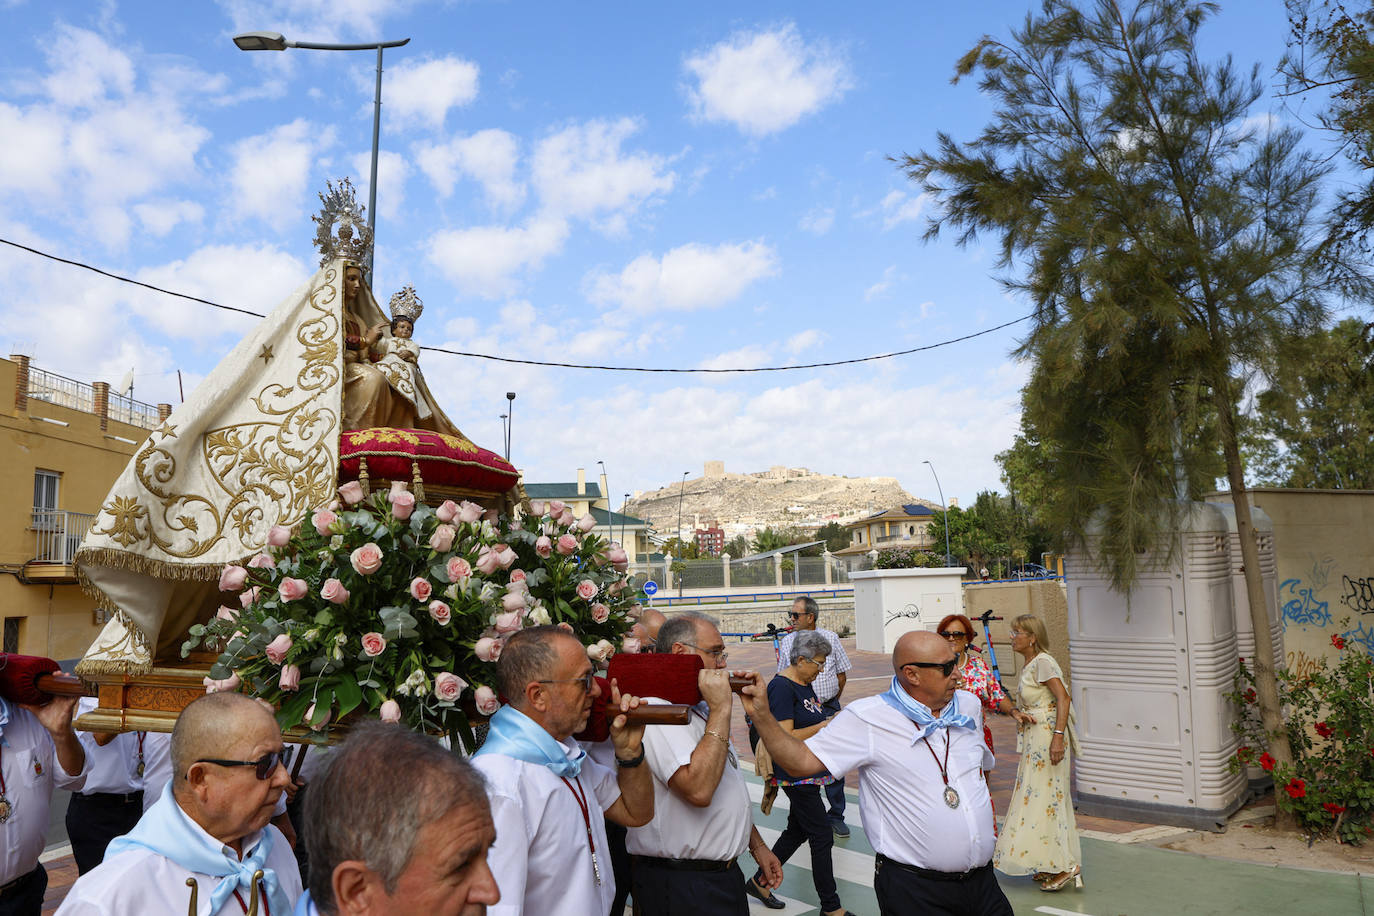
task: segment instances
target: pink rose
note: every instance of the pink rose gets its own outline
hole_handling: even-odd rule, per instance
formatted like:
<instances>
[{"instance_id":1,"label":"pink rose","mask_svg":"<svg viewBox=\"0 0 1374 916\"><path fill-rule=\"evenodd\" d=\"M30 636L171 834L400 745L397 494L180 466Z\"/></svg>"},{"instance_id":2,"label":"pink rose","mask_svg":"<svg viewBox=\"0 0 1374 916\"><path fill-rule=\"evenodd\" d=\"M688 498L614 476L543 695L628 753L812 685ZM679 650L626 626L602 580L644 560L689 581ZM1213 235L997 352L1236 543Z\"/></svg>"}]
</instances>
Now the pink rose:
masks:
<instances>
[{"instance_id":1,"label":"pink rose","mask_svg":"<svg viewBox=\"0 0 1374 916\"><path fill-rule=\"evenodd\" d=\"M527 607L527 600L525 592L518 590L508 590L502 598L502 605L505 611L509 612L522 611Z\"/></svg>"},{"instance_id":2,"label":"pink rose","mask_svg":"<svg viewBox=\"0 0 1374 916\"><path fill-rule=\"evenodd\" d=\"M422 603L428 601L432 593L433 588L431 583L425 577L416 577L411 582L409 588L409 592L414 599Z\"/></svg>"},{"instance_id":3,"label":"pink rose","mask_svg":"<svg viewBox=\"0 0 1374 916\"><path fill-rule=\"evenodd\" d=\"M365 497L361 484L357 481L351 481L338 488L338 492L345 504L350 506L359 504Z\"/></svg>"},{"instance_id":4,"label":"pink rose","mask_svg":"<svg viewBox=\"0 0 1374 916\"><path fill-rule=\"evenodd\" d=\"M589 513L585 513L576 523L579 530L583 532L589 532L596 527L596 519Z\"/></svg>"},{"instance_id":5,"label":"pink rose","mask_svg":"<svg viewBox=\"0 0 1374 916\"><path fill-rule=\"evenodd\" d=\"M643 612L643 606L637 603L636 603L627 608L627 615L633 619L639 619Z\"/></svg>"},{"instance_id":6,"label":"pink rose","mask_svg":"<svg viewBox=\"0 0 1374 916\"><path fill-rule=\"evenodd\" d=\"M458 521L465 523L474 523L481 519L485 511L481 505L465 500L459 506L459 512Z\"/></svg>"},{"instance_id":7,"label":"pink rose","mask_svg":"<svg viewBox=\"0 0 1374 916\"><path fill-rule=\"evenodd\" d=\"M413 512L416 502L414 494L404 491L394 493L390 496L393 517L403 521L409 519Z\"/></svg>"},{"instance_id":8,"label":"pink rose","mask_svg":"<svg viewBox=\"0 0 1374 916\"><path fill-rule=\"evenodd\" d=\"M289 543L291 535L290 529L284 526L278 525L274 525L269 530L267 537L267 545L275 547L284 547Z\"/></svg>"},{"instance_id":9,"label":"pink rose","mask_svg":"<svg viewBox=\"0 0 1374 916\"><path fill-rule=\"evenodd\" d=\"M598 588L592 580L588 579L581 579L576 586L576 594L583 600L590 600L598 594Z\"/></svg>"},{"instance_id":10,"label":"pink rose","mask_svg":"<svg viewBox=\"0 0 1374 916\"><path fill-rule=\"evenodd\" d=\"M450 672L441 672L435 676L434 694L439 700L451 702L457 700L468 684L464 679Z\"/></svg>"},{"instance_id":11,"label":"pink rose","mask_svg":"<svg viewBox=\"0 0 1374 916\"><path fill-rule=\"evenodd\" d=\"M565 505L562 501L554 499L548 502L547 508L549 515L558 516L565 510Z\"/></svg>"},{"instance_id":12,"label":"pink rose","mask_svg":"<svg viewBox=\"0 0 1374 916\"><path fill-rule=\"evenodd\" d=\"M571 508L565 508L558 518L558 523L565 528L573 526L576 520Z\"/></svg>"},{"instance_id":13,"label":"pink rose","mask_svg":"<svg viewBox=\"0 0 1374 916\"><path fill-rule=\"evenodd\" d=\"M577 540L572 534L564 534L559 537L557 543L557 550L561 555L568 556L575 552L577 545Z\"/></svg>"},{"instance_id":14,"label":"pink rose","mask_svg":"<svg viewBox=\"0 0 1374 916\"><path fill-rule=\"evenodd\" d=\"M490 546L483 546L476 561L476 569L484 575L491 575L501 564L500 554Z\"/></svg>"},{"instance_id":15,"label":"pink rose","mask_svg":"<svg viewBox=\"0 0 1374 916\"><path fill-rule=\"evenodd\" d=\"M370 575L376 572L382 564L383 552L376 543L367 543L354 550L350 556L351 565L355 571L362 575Z\"/></svg>"},{"instance_id":16,"label":"pink rose","mask_svg":"<svg viewBox=\"0 0 1374 916\"><path fill-rule=\"evenodd\" d=\"M601 603L596 603L591 606L591 614L595 623L604 623L609 617L609 608L605 605Z\"/></svg>"},{"instance_id":17,"label":"pink rose","mask_svg":"<svg viewBox=\"0 0 1374 916\"><path fill-rule=\"evenodd\" d=\"M283 579L279 586L279 594L283 602L298 600L308 594L308 583L301 579L288 577Z\"/></svg>"},{"instance_id":18,"label":"pink rose","mask_svg":"<svg viewBox=\"0 0 1374 916\"><path fill-rule=\"evenodd\" d=\"M394 503L399 494L408 492L408 483L402 480L393 480L387 497L388 501Z\"/></svg>"},{"instance_id":19,"label":"pink rose","mask_svg":"<svg viewBox=\"0 0 1374 916\"><path fill-rule=\"evenodd\" d=\"M241 683L239 676L235 673L231 672L230 677L223 679L216 680L207 676L203 678L203 683L206 689L206 693L229 692L237 690Z\"/></svg>"},{"instance_id":20,"label":"pink rose","mask_svg":"<svg viewBox=\"0 0 1374 916\"><path fill-rule=\"evenodd\" d=\"M613 652L613 648L603 641L586 647L586 653L588 657L593 663L600 664L606 661Z\"/></svg>"},{"instance_id":21,"label":"pink rose","mask_svg":"<svg viewBox=\"0 0 1374 916\"><path fill-rule=\"evenodd\" d=\"M476 689L474 698L477 709L480 714L489 716L493 714L499 709L500 703L494 691L489 687L484 685Z\"/></svg>"},{"instance_id":22,"label":"pink rose","mask_svg":"<svg viewBox=\"0 0 1374 916\"><path fill-rule=\"evenodd\" d=\"M496 552L500 565L504 568L509 569L519 558L512 548L504 544L497 544L492 547Z\"/></svg>"},{"instance_id":23,"label":"pink rose","mask_svg":"<svg viewBox=\"0 0 1374 916\"><path fill-rule=\"evenodd\" d=\"M218 610L216 614L217 619L232 621L237 620L241 611L225 606L221 606Z\"/></svg>"},{"instance_id":24,"label":"pink rose","mask_svg":"<svg viewBox=\"0 0 1374 916\"><path fill-rule=\"evenodd\" d=\"M248 563L248 568L258 569L269 568L275 568L275 561L271 556L265 553L261 553L252 557Z\"/></svg>"},{"instance_id":25,"label":"pink rose","mask_svg":"<svg viewBox=\"0 0 1374 916\"><path fill-rule=\"evenodd\" d=\"M393 699L388 699L382 703L379 709L379 717L381 721L391 723L396 723L400 721L401 715L401 709L398 703Z\"/></svg>"},{"instance_id":26,"label":"pink rose","mask_svg":"<svg viewBox=\"0 0 1374 916\"><path fill-rule=\"evenodd\" d=\"M280 666L284 661L287 654L292 647L293 641L289 634L283 633L274 638L265 648L265 653L269 661Z\"/></svg>"},{"instance_id":27,"label":"pink rose","mask_svg":"<svg viewBox=\"0 0 1374 916\"><path fill-rule=\"evenodd\" d=\"M310 724L315 714L316 708L315 704L311 703L306 712L303 719L304 723L308 724L311 729L317 731L322 730L327 724L332 716L332 712L327 711L321 721L314 724Z\"/></svg>"},{"instance_id":28,"label":"pink rose","mask_svg":"<svg viewBox=\"0 0 1374 916\"><path fill-rule=\"evenodd\" d=\"M279 677L279 688L284 691L294 691L298 690L301 676L301 669L296 665L284 665L281 669Z\"/></svg>"},{"instance_id":29,"label":"pink rose","mask_svg":"<svg viewBox=\"0 0 1374 916\"><path fill-rule=\"evenodd\" d=\"M531 513L535 518L540 517L544 514L545 506L544 502L536 500L530 502Z\"/></svg>"},{"instance_id":30,"label":"pink rose","mask_svg":"<svg viewBox=\"0 0 1374 916\"><path fill-rule=\"evenodd\" d=\"M459 510L457 505L451 500L445 500L436 510L436 515L439 520L444 523L451 523L458 515Z\"/></svg>"},{"instance_id":31,"label":"pink rose","mask_svg":"<svg viewBox=\"0 0 1374 916\"><path fill-rule=\"evenodd\" d=\"M558 628L570 634L575 634L575 630L570 624L565 621L563 621L557 624Z\"/></svg>"},{"instance_id":32,"label":"pink rose","mask_svg":"<svg viewBox=\"0 0 1374 916\"><path fill-rule=\"evenodd\" d=\"M446 571L450 582L455 583L469 579L472 575L472 568L466 559L459 557L454 557L449 559L446 565Z\"/></svg>"},{"instance_id":33,"label":"pink rose","mask_svg":"<svg viewBox=\"0 0 1374 916\"><path fill-rule=\"evenodd\" d=\"M441 625L448 625L451 620L451 610L450 606L443 602L438 600L434 600L428 604L428 610L432 619Z\"/></svg>"},{"instance_id":34,"label":"pink rose","mask_svg":"<svg viewBox=\"0 0 1374 916\"><path fill-rule=\"evenodd\" d=\"M321 595L326 601L338 605L346 604L350 597L350 593L337 578L331 578L326 580L321 589Z\"/></svg>"},{"instance_id":35,"label":"pink rose","mask_svg":"<svg viewBox=\"0 0 1374 916\"><path fill-rule=\"evenodd\" d=\"M618 544L612 544L607 552L607 558L617 571L623 572L628 568L629 560L627 552Z\"/></svg>"},{"instance_id":36,"label":"pink rose","mask_svg":"<svg viewBox=\"0 0 1374 916\"><path fill-rule=\"evenodd\" d=\"M365 654L370 657L375 657L381 654L385 649L387 645L386 639L379 633L374 632L370 632L363 635L362 640L362 647Z\"/></svg>"},{"instance_id":37,"label":"pink rose","mask_svg":"<svg viewBox=\"0 0 1374 916\"><path fill-rule=\"evenodd\" d=\"M502 645L500 640L490 637L484 637L476 641L474 648L474 653L481 662L495 662L500 656Z\"/></svg>"},{"instance_id":38,"label":"pink rose","mask_svg":"<svg viewBox=\"0 0 1374 916\"><path fill-rule=\"evenodd\" d=\"M550 558L552 551L552 541L547 535L542 535L536 539L535 550L538 556L544 559Z\"/></svg>"},{"instance_id":39,"label":"pink rose","mask_svg":"<svg viewBox=\"0 0 1374 916\"><path fill-rule=\"evenodd\" d=\"M224 591L237 591L243 587L247 579L247 572L245 568L235 565L226 565L222 571L219 582L219 590Z\"/></svg>"},{"instance_id":40,"label":"pink rose","mask_svg":"<svg viewBox=\"0 0 1374 916\"><path fill-rule=\"evenodd\" d=\"M524 584L527 579L527 573L519 568L510 571L510 583L513 585L517 583Z\"/></svg>"},{"instance_id":41,"label":"pink rose","mask_svg":"<svg viewBox=\"0 0 1374 916\"><path fill-rule=\"evenodd\" d=\"M634 637L625 637L622 641L621 653L630 654L638 654L641 650L641 643L639 639Z\"/></svg>"},{"instance_id":42,"label":"pink rose","mask_svg":"<svg viewBox=\"0 0 1374 916\"><path fill-rule=\"evenodd\" d=\"M624 580L616 580L608 586L608 590L609 594L616 596L621 593L626 584Z\"/></svg>"},{"instance_id":43,"label":"pink rose","mask_svg":"<svg viewBox=\"0 0 1374 916\"><path fill-rule=\"evenodd\" d=\"M457 531L450 525L441 523L435 530L429 540L429 545L432 550L441 553L447 552L451 547Z\"/></svg>"},{"instance_id":44,"label":"pink rose","mask_svg":"<svg viewBox=\"0 0 1374 916\"><path fill-rule=\"evenodd\" d=\"M322 509L315 512L311 517L312 524L320 535L327 535L331 533L331 528L338 520L337 515L328 509Z\"/></svg>"},{"instance_id":45,"label":"pink rose","mask_svg":"<svg viewBox=\"0 0 1374 916\"><path fill-rule=\"evenodd\" d=\"M255 603L258 599L261 587L255 586L242 592L240 596L241 605L246 608Z\"/></svg>"},{"instance_id":46,"label":"pink rose","mask_svg":"<svg viewBox=\"0 0 1374 916\"><path fill-rule=\"evenodd\" d=\"M509 612L497 614L494 621L494 625L499 634L508 634L516 631L522 628L522 610L518 610Z\"/></svg>"}]
</instances>

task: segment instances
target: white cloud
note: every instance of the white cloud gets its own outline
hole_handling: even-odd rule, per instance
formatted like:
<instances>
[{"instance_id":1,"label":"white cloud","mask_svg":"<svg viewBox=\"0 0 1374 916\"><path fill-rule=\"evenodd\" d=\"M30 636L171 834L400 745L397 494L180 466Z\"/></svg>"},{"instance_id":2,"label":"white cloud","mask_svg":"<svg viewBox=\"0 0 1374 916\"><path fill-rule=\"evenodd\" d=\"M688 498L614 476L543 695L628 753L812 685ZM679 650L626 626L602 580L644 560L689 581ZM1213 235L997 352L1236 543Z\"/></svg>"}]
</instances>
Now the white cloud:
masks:
<instances>
[{"instance_id":1,"label":"white cloud","mask_svg":"<svg viewBox=\"0 0 1374 916\"><path fill-rule=\"evenodd\" d=\"M585 281L588 299L598 304L620 306L633 311L690 310L720 307L736 299L754 282L778 273L778 257L773 247L759 241L736 244L723 244L713 247L690 243L668 251L660 259L646 253L633 260L619 274L593 273Z\"/></svg>"},{"instance_id":2,"label":"white cloud","mask_svg":"<svg viewBox=\"0 0 1374 916\"><path fill-rule=\"evenodd\" d=\"M180 223L200 223L204 216L204 208L197 202L185 200L155 200L135 205L132 209L146 231L157 237L165 236Z\"/></svg>"},{"instance_id":3,"label":"white cloud","mask_svg":"<svg viewBox=\"0 0 1374 916\"><path fill-rule=\"evenodd\" d=\"M470 104L478 95L479 68L476 64L455 56L448 56L436 59L414 61L406 60L387 70L384 99L390 117L394 117L402 122L415 121L436 130L442 128L449 110Z\"/></svg>"},{"instance_id":4,"label":"white cloud","mask_svg":"<svg viewBox=\"0 0 1374 916\"><path fill-rule=\"evenodd\" d=\"M784 343L784 349L790 354L794 355L819 345L826 336L814 329L808 329L792 336Z\"/></svg>"},{"instance_id":5,"label":"white cloud","mask_svg":"<svg viewBox=\"0 0 1374 916\"><path fill-rule=\"evenodd\" d=\"M430 262L463 291L491 298L507 295L519 286L518 274L537 267L549 256L560 250L568 234L568 224L561 219L542 215L519 227L486 226L442 231L431 238L427 246L427 256Z\"/></svg>"},{"instance_id":6,"label":"white cloud","mask_svg":"<svg viewBox=\"0 0 1374 916\"><path fill-rule=\"evenodd\" d=\"M20 191L37 196L55 195L60 192L65 159L65 121L53 112L39 108L22 109L0 102L0 135L6 139L0 145L0 190Z\"/></svg>"},{"instance_id":7,"label":"white cloud","mask_svg":"<svg viewBox=\"0 0 1374 916\"><path fill-rule=\"evenodd\" d=\"M525 196L525 186L515 178L519 149L518 140L510 133L497 129L486 129L467 136L458 136L442 144L420 143L412 147L416 161L442 198L451 195L459 178L466 177L480 183L489 205L499 210L510 210L522 203Z\"/></svg>"},{"instance_id":8,"label":"white cloud","mask_svg":"<svg viewBox=\"0 0 1374 916\"><path fill-rule=\"evenodd\" d=\"M898 225L919 219L930 196L924 193L914 196L899 190L893 190L884 196L877 209L881 212L884 230L890 230Z\"/></svg>"},{"instance_id":9,"label":"white cloud","mask_svg":"<svg viewBox=\"0 0 1374 916\"><path fill-rule=\"evenodd\" d=\"M799 223L799 228L816 236L821 236L827 233L833 226L835 215L834 209L817 207L807 212L801 219Z\"/></svg>"},{"instance_id":10,"label":"white cloud","mask_svg":"<svg viewBox=\"0 0 1374 916\"><path fill-rule=\"evenodd\" d=\"M886 295L891 288L897 276L897 269L894 264L885 269L881 279L867 288L864 295L865 301L871 301Z\"/></svg>"},{"instance_id":11,"label":"white cloud","mask_svg":"<svg viewBox=\"0 0 1374 916\"><path fill-rule=\"evenodd\" d=\"M407 161L401 154L393 151L381 150L378 156L378 215L384 219L393 221L398 215L405 196L405 187L410 171ZM354 183L358 190L358 200L365 208L369 195L369 185L371 162L371 151L355 154L352 163L355 173L361 177Z\"/></svg>"},{"instance_id":12,"label":"white cloud","mask_svg":"<svg viewBox=\"0 0 1374 916\"><path fill-rule=\"evenodd\" d=\"M277 228L284 226L304 210L309 209L306 194L312 163L317 152L333 143L333 129L321 129L301 118L291 123L236 142L230 149L233 161L229 174L231 208L241 217L256 217Z\"/></svg>"},{"instance_id":13,"label":"white cloud","mask_svg":"<svg viewBox=\"0 0 1374 916\"><path fill-rule=\"evenodd\" d=\"M699 368L710 369L753 368L767 365L771 359L771 349L764 346L751 344L734 350L724 352L699 362Z\"/></svg>"},{"instance_id":14,"label":"white cloud","mask_svg":"<svg viewBox=\"0 0 1374 916\"><path fill-rule=\"evenodd\" d=\"M46 92L55 104L64 107L92 106L104 100L108 95L127 96L133 91L135 77L133 64L128 55L107 43L95 32L58 24L55 36L47 47L46 54L51 70L43 81Z\"/></svg>"},{"instance_id":15,"label":"white cloud","mask_svg":"<svg viewBox=\"0 0 1374 916\"><path fill-rule=\"evenodd\" d=\"M685 66L696 83L687 89L695 118L706 121L730 123L747 135L758 137L784 130L841 97L852 85L849 69L842 56L822 42L806 44L792 23L771 30L756 32L741 32L685 60Z\"/></svg>"},{"instance_id":16,"label":"white cloud","mask_svg":"<svg viewBox=\"0 0 1374 916\"><path fill-rule=\"evenodd\" d=\"M614 121L594 120L566 127L539 141L535 148L531 164L532 181L546 210L562 216L589 219L605 231L615 233L623 232L629 218L645 203L672 190L676 179L675 173L666 170L670 160L664 157L641 152L626 152L621 149L624 142L639 130L640 124L629 117Z\"/></svg>"},{"instance_id":17,"label":"white cloud","mask_svg":"<svg viewBox=\"0 0 1374 916\"><path fill-rule=\"evenodd\" d=\"M418 0L217 0L218 4L230 17L235 32L267 30L278 30L291 39L336 42L346 39L374 41L387 16L401 17L417 4Z\"/></svg>"}]
</instances>

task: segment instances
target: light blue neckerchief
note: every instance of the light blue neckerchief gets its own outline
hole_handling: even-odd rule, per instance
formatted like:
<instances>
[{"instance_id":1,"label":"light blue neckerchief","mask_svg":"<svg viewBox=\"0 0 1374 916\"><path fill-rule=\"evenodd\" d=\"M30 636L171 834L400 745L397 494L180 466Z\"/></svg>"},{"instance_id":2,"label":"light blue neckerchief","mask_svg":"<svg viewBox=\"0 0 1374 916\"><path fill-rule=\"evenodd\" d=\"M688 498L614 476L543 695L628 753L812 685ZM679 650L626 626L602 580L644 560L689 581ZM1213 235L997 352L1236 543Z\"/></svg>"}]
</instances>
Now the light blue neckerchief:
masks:
<instances>
[{"instance_id":1,"label":"light blue neckerchief","mask_svg":"<svg viewBox=\"0 0 1374 916\"><path fill-rule=\"evenodd\" d=\"M319 910L314 905L308 890L298 899L297 904L292 916L319 916Z\"/></svg>"},{"instance_id":2,"label":"light blue neckerchief","mask_svg":"<svg viewBox=\"0 0 1374 916\"><path fill-rule=\"evenodd\" d=\"M542 726L511 706L505 705L492 717L487 738L475 755L500 754L522 761L546 767L560 777L577 777L586 754L581 748L573 758L568 756L567 747L553 738Z\"/></svg>"},{"instance_id":3,"label":"light blue neckerchief","mask_svg":"<svg viewBox=\"0 0 1374 916\"><path fill-rule=\"evenodd\" d=\"M885 702L915 724L918 730L912 740L913 744L929 733L940 728L976 728L976 721L971 717L957 712L957 695L947 703L938 718L934 716L928 707L911 697L902 687L895 674L889 690L880 696Z\"/></svg>"},{"instance_id":4,"label":"light blue neckerchief","mask_svg":"<svg viewBox=\"0 0 1374 916\"><path fill-rule=\"evenodd\" d=\"M292 904L280 886L275 871L265 865L274 845L273 830L263 829L259 842L245 853L241 861L184 813L173 797L172 785L169 781L158 801L142 817L129 833L112 841L105 854L106 861L122 852L145 848L193 872L221 878L211 892L209 913L216 913L236 889L242 888L246 900L251 893L252 876L259 868L264 872L263 883L273 912L283 914L290 911Z\"/></svg>"}]
</instances>

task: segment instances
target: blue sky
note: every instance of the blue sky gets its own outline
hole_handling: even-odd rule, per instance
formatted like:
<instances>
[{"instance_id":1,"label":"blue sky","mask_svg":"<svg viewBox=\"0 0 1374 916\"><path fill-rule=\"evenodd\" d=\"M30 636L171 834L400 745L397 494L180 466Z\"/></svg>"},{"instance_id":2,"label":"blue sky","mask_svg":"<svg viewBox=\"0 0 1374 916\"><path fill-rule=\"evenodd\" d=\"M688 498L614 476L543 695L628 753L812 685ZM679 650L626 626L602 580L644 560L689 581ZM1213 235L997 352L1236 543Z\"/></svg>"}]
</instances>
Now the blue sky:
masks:
<instances>
[{"instance_id":1,"label":"blue sky","mask_svg":"<svg viewBox=\"0 0 1374 916\"><path fill-rule=\"evenodd\" d=\"M371 52L239 52L229 38L238 31L273 30L299 40L350 42L411 37L410 46L386 52L375 293L380 301L412 282L427 306L415 334L422 343L523 358L606 364L687 367L789 365L913 348L995 326L1028 312L992 279L991 249L921 242L927 204L887 158L930 146L939 129L969 139L990 111L972 83L950 85L954 60L986 32L1001 36L1028 11L1029 2L596 4L379 0L221 0L211 3L112 3L0 0L8 47L0 68L0 236L210 300L266 312L315 270L311 219L325 180L350 175L366 194L374 58ZM925 459L939 470L945 495L969 504L979 489L999 487L994 457L1014 437L1026 367L1011 360L1015 328L923 354L846 368L724 376L658 376L521 367L426 353L421 366L448 413L476 442L499 450L506 390L516 391L512 457L530 481L565 479L604 460L613 494L665 485L714 458L737 472L784 464L837 474L894 476L916 497L938 498ZM11 349L74 379L116 381L134 367L138 400L177 402L177 368L191 389L254 320L149 293L0 246L0 284ZM1204 48L1272 69L1287 36L1281 0L1233 2L1204 29Z\"/></svg>"}]
</instances>

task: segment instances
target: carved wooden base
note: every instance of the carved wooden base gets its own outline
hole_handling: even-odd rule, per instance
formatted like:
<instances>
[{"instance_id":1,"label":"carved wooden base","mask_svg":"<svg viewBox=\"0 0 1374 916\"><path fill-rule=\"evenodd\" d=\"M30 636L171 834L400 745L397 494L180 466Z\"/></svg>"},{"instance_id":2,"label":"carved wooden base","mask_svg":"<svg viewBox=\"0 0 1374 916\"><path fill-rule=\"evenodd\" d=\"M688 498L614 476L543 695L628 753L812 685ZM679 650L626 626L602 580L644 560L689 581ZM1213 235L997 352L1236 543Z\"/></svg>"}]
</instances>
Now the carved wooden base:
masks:
<instances>
[{"instance_id":1,"label":"carved wooden base","mask_svg":"<svg viewBox=\"0 0 1374 916\"><path fill-rule=\"evenodd\" d=\"M192 701L205 693L203 678L207 675L215 657L207 653L197 653L176 664L156 665L148 675L92 675L85 679L97 685L98 708L76 719L75 726L86 731L119 732L134 731L171 732L182 709Z\"/></svg>"}]
</instances>

